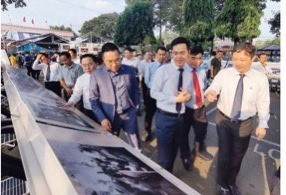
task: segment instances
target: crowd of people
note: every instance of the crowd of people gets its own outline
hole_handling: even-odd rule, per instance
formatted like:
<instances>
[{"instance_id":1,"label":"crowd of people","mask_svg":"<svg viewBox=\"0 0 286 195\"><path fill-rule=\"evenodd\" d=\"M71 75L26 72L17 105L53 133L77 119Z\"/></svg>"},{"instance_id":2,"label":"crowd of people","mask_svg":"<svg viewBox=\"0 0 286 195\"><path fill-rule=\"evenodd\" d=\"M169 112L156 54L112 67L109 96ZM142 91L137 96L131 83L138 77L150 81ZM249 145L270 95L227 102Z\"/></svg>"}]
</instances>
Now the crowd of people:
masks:
<instances>
[{"instance_id":1,"label":"crowd of people","mask_svg":"<svg viewBox=\"0 0 286 195\"><path fill-rule=\"evenodd\" d=\"M206 113L206 103L217 101L217 113L216 120L219 150L217 172L218 194L239 194L236 179L244 156L248 147L252 129L253 117L258 113L259 124L255 130L258 139L263 139L268 127L270 98L269 93L269 86L267 76L271 71L266 62L266 54L262 53L258 57L261 64L259 68L253 68L252 63L256 54L254 46L250 43L237 44L232 51L232 62L229 68L222 68L221 60L223 52L219 51L213 52L211 57L207 62L203 62L204 51L201 46L191 45L183 36L172 40L170 54L164 46L158 47L155 52L149 51L139 55L129 47L125 49L122 57L118 47L112 43L107 43L102 47L100 56L85 54L78 58L76 54L76 50L72 49L67 52L57 53L50 57L44 53L38 54L34 59L26 52L23 62L29 76L34 71L43 71L46 90L50 90L67 101L64 107L76 106L92 119L101 125L103 130L119 136L121 129L125 132L129 144L138 151L142 151L141 137L139 133L137 117L141 115L141 102L144 102L145 111L144 126L147 134L143 141L147 142L153 139L152 122L154 117L158 154L158 163L168 171L172 173L175 159L179 150L184 169L191 171L195 158L200 158L206 161L210 161L214 158L207 150L207 145L205 141L207 134L208 119ZM188 136L191 126L194 131L193 147L191 150ZM16 56L12 55L10 59L12 66L15 66ZM209 79L211 83L205 81Z\"/></svg>"}]
</instances>

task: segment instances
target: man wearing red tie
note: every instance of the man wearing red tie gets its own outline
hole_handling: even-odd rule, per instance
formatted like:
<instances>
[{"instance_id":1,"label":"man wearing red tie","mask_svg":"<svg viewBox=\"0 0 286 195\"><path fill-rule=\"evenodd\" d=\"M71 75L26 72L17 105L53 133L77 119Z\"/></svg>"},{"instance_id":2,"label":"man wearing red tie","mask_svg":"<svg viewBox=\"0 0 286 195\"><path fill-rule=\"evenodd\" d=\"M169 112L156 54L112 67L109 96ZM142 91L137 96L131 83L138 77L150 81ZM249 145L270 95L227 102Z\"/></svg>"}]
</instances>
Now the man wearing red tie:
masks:
<instances>
[{"instance_id":1,"label":"man wearing red tie","mask_svg":"<svg viewBox=\"0 0 286 195\"><path fill-rule=\"evenodd\" d=\"M188 66L185 67L192 75L191 81L192 81L189 92L191 93L192 99L185 103L186 109L184 120L185 124L180 146L181 158L185 169L189 170L195 158L198 157L202 158L204 160L209 161L212 159L212 155L207 152L205 146L204 141L206 136L208 123L206 115L206 108L203 103L203 98L204 82L206 78L206 74L204 68L200 66L202 63L203 50L201 46L193 46L190 50L190 55L187 61ZM194 143L194 147L191 154L190 152L188 136L191 127L193 127L195 135Z\"/></svg>"}]
</instances>

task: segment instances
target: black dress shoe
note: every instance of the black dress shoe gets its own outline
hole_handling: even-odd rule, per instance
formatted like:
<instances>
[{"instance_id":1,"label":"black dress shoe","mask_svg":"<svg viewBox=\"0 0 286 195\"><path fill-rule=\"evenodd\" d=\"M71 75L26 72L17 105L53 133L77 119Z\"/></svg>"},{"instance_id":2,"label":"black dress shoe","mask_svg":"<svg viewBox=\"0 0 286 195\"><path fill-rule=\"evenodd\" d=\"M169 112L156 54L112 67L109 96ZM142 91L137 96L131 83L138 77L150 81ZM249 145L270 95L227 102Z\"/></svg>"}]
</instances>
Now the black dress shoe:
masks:
<instances>
[{"instance_id":1,"label":"black dress shoe","mask_svg":"<svg viewBox=\"0 0 286 195\"><path fill-rule=\"evenodd\" d=\"M229 189L232 195L241 195L241 193L237 186L235 185L229 185Z\"/></svg>"},{"instance_id":2,"label":"black dress shoe","mask_svg":"<svg viewBox=\"0 0 286 195\"><path fill-rule=\"evenodd\" d=\"M182 159L182 162L185 169L189 171L191 167L191 163L189 159Z\"/></svg>"},{"instance_id":3,"label":"black dress shoe","mask_svg":"<svg viewBox=\"0 0 286 195\"><path fill-rule=\"evenodd\" d=\"M229 189L225 188L219 186L216 194L219 195L231 195L231 193Z\"/></svg>"},{"instance_id":4,"label":"black dress shoe","mask_svg":"<svg viewBox=\"0 0 286 195\"><path fill-rule=\"evenodd\" d=\"M145 142L151 141L152 137L151 131L150 133L148 133L145 139Z\"/></svg>"}]
</instances>

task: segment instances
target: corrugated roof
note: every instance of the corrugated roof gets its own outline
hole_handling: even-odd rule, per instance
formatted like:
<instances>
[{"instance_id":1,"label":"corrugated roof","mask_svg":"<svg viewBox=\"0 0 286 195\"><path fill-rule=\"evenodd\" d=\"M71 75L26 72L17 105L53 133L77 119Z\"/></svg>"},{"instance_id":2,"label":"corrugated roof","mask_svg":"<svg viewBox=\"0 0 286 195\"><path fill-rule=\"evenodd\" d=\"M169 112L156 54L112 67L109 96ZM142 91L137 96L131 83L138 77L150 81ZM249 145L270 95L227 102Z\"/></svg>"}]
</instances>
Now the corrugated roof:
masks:
<instances>
[{"instance_id":1,"label":"corrugated roof","mask_svg":"<svg viewBox=\"0 0 286 195\"><path fill-rule=\"evenodd\" d=\"M260 51L280 51L280 45L278 44L273 44L266 46L259 49L257 50Z\"/></svg>"}]
</instances>

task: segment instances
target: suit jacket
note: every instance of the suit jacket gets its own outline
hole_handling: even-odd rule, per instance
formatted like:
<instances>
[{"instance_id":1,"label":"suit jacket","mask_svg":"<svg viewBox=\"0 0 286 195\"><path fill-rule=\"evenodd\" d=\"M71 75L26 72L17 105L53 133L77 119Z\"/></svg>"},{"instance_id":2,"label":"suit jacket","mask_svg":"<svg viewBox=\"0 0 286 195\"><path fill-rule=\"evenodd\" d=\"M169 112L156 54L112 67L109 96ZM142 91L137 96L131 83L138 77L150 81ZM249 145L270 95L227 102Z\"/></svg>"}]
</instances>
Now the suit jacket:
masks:
<instances>
[{"instance_id":1,"label":"suit jacket","mask_svg":"<svg viewBox=\"0 0 286 195\"><path fill-rule=\"evenodd\" d=\"M110 76L110 74L105 66L104 66L92 72L90 83L90 94L89 96L92 109L93 112L99 122L106 118L110 121L113 122L116 110L115 105L116 99L115 95L114 90ZM129 101L131 106L135 108L139 105L140 101L140 94L139 89L138 82L135 76L135 69L132 67L124 65L121 65L120 70L119 68L118 74L123 76L125 80L125 86L127 89L127 93Z\"/></svg>"}]
</instances>

